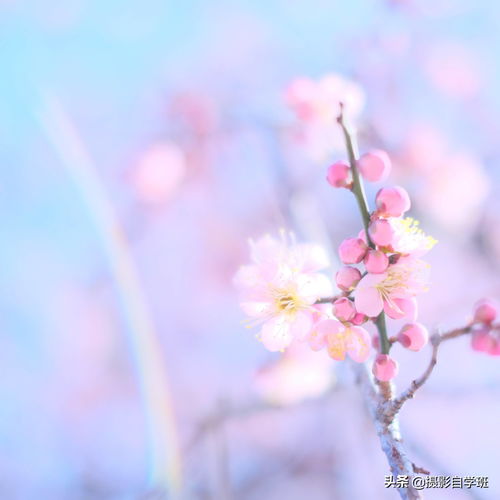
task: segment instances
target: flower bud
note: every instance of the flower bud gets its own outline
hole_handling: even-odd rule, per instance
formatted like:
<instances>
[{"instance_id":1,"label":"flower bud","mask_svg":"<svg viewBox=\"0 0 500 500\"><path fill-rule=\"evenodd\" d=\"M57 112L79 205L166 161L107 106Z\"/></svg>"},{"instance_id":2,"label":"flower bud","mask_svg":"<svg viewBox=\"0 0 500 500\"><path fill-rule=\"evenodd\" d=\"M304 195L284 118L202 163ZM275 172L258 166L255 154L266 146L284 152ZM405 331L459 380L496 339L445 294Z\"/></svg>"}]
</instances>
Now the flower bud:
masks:
<instances>
[{"instance_id":1,"label":"flower bud","mask_svg":"<svg viewBox=\"0 0 500 500\"><path fill-rule=\"evenodd\" d=\"M364 241L359 238L348 238L341 243L339 247L339 254L341 261L345 264L351 264L358 263L362 261L366 253L368 247Z\"/></svg>"},{"instance_id":2,"label":"flower bud","mask_svg":"<svg viewBox=\"0 0 500 500\"><path fill-rule=\"evenodd\" d=\"M384 217L400 217L411 208L411 202L407 192L403 187L395 186L397 187L384 188L380 189L376 196L377 215Z\"/></svg>"},{"instance_id":3,"label":"flower bud","mask_svg":"<svg viewBox=\"0 0 500 500\"><path fill-rule=\"evenodd\" d=\"M361 279L361 273L358 269L351 266L343 266L336 274L336 283L339 288L344 291L352 291Z\"/></svg>"},{"instance_id":4,"label":"flower bud","mask_svg":"<svg viewBox=\"0 0 500 500\"><path fill-rule=\"evenodd\" d=\"M372 370L373 375L380 381L388 381L392 379L397 375L398 371L398 363L392 358L386 354L379 354L375 359L374 364Z\"/></svg>"},{"instance_id":5,"label":"flower bud","mask_svg":"<svg viewBox=\"0 0 500 500\"><path fill-rule=\"evenodd\" d=\"M383 181L389 175L391 168L391 162L389 157L385 151L379 150L373 150L362 155L357 164L359 170L364 179L371 182Z\"/></svg>"},{"instance_id":6,"label":"flower bud","mask_svg":"<svg viewBox=\"0 0 500 500\"><path fill-rule=\"evenodd\" d=\"M365 315L361 313L357 312L351 319L350 322L354 325L359 326L365 323L368 319L369 318Z\"/></svg>"},{"instance_id":7,"label":"flower bud","mask_svg":"<svg viewBox=\"0 0 500 500\"><path fill-rule=\"evenodd\" d=\"M490 354L492 356L500 356L500 341L497 337L497 339L493 339L489 349L488 350L488 354Z\"/></svg>"},{"instance_id":8,"label":"flower bud","mask_svg":"<svg viewBox=\"0 0 500 500\"><path fill-rule=\"evenodd\" d=\"M393 228L389 221L384 219L375 219L370 223L369 228L369 233L371 240L378 246L385 247L391 245L394 239L395 233Z\"/></svg>"},{"instance_id":9,"label":"flower bud","mask_svg":"<svg viewBox=\"0 0 500 500\"><path fill-rule=\"evenodd\" d=\"M333 302L333 313L336 318L341 321L346 322L351 320L355 316L356 312L354 304L351 300L346 297L343 297Z\"/></svg>"},{"instance_id":10,"label":"flower bud","mask_svg":"<svg viewBox=\"0 0 500 500\"><path fill-rule=\"evenodd\" d=\"M375 350L379 351L380 349L380 339L378 334L375 334L372 338L372 345Z\"/></svg>"},{"instance_id":11,"label":"flower bud","mask_svg":"<svg viewBox=\"0 0 500 500\"><path fill-rule=\"evenodd\" d=\"M381 251L369 249L367 253L364 258L364 264L366 269L369 273L378 274L385 272L389 264L389 259L386 254Z\"/></svg>"},{"instance_id":12,"label":"flower bud","mask_svg":"<svg viewBox=\"0 0 500 500\"><path fill-rule=\"evenodd\" d=\"M493 348L494 340L490 333L490 328L482 328L472 333L471 340L471 348L476 351L481 352L489 352Z\"/></svg>"},{"instance_id":13,"label":"flower bud","mask_svg":"<svg viewBox=\"0 0 500 500\"><path fill-rule=\"evenodd\" d=\"M496 319L497 315L497 306L491 300L487 299L483 299L476 303L474 310L474 321L476 322L490 324Z\"/></svg>"},{"instance_id":14,"label":"flower bud","mask_svg":"<svg viewBox=\"0 0 500 500\"><path fill-rule=\"evenodd\" d=\"M327 179L328 183L334 187L340 188L341 187L350 187L352 183L352 175L351 170L348 164L342 161L337 161L328 167L327 174Z\"/></svg>"},{"instance_id":15,"label":"flower bud","mask_svg":"<svg viewBox=\"0 0 500 500\"><path fill-rule=\"evenodd\" d=\"M400 343L406 348L413 351L418 351L422 349L427 343L429 339L428 329L423 325L419 323L415 322L416 323L410 323L404 326L399 333L397 338Z\"/></svg>"}]
</instances>

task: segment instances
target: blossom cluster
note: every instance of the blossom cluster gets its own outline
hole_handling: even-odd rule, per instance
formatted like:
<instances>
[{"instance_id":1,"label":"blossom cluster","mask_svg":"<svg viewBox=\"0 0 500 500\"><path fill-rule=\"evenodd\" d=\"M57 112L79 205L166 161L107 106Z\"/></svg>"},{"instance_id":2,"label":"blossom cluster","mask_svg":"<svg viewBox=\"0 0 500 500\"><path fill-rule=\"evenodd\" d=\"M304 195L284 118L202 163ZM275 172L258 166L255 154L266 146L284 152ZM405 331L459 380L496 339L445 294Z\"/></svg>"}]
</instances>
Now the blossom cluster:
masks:
<instances>
[{"instance_id":1,"label":"blossom cluster","mask_svg":"<svg viewBox=\"0 0 500 500\"><path fill-rule=\"evenodd\" d=\"M372 372L379 381L389 381L398 373L398 362L388 354L392 343L396 342L410 351L420 351L430 339L427 328L417 321L418 313L417 296L428 289L429 266L422 258L437 242L419 228L418 221L406 216L411 207L410 197L405 189L399 186L381 187L375 198L375 209L364 218L365 227L356 235L341 242L337 252L342 265L333 278L341 293L332 297L332 283L322 272L328 265L327 254L321 247L314 245L296 244L292 235L288 238L283 232L281 240L266 236L255 242L251 241L251 264L240 268L234 280L242 295L241 307L249 317L250 325L260 324L261 328L257 336L270 351L282 351L295 342L307 343L314 352L325 349L333 360L344 360L348 355L354 362L364 362L375 352ZM356 171L346 162L338 161L327 169L327 182L334 187L356 190L355 177L360 174L365 181L378 182L386 179L391 169L391 161L386 152L375 150L362 155L355 165ZM492 325L496 315L496 308L490 301L484 301L477 304L472 325L472 345L475 350L500 355L500 339L497 326ZM389 339L385 330L385 316L404 322L397 335ZM372 338L365 326L370 322L376 324L379 335ZM359 189L359 178L357 196L365 196Z\"/></svg>"}]
</instances>

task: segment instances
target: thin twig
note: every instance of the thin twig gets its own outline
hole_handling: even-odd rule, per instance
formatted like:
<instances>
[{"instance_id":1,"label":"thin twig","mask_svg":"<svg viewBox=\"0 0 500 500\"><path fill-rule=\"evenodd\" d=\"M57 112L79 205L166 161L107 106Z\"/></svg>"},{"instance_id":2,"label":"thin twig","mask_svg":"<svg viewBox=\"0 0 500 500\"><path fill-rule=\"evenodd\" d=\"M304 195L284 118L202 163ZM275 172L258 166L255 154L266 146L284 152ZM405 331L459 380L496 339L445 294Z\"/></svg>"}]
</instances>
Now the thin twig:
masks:
<instances>
[{"instance_id":1,"label":"thin twig","mask_svg":"<svg viewBox=\"0 0 500 500\"><path fill-rule=\"evenodd\" d=\"M468 325L464 327L455 329L443 334L436 334L431 337L432 353L429 364L423 374L418 378L412 381L410 387L394 400L388 416L393 418L400 410L406 401L413 398L417 390L424 385L432 373L437 362L437 359L439 348L442 342L470 333L472 329L472 325Z\"/></svg>"}]
</instances>

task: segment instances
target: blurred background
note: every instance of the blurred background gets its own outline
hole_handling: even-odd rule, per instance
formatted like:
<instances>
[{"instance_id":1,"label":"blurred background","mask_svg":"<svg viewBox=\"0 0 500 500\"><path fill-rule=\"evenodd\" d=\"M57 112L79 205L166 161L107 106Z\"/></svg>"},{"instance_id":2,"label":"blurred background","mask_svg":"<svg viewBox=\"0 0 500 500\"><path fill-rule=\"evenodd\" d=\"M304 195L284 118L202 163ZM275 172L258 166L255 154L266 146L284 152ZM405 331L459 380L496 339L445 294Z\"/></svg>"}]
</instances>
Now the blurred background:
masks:
<instances>
[{"instance_id":1,"label":"blurred background","mask_svg":"<svg viewBox=\"0 0 500 500\"><path fill-rule=\"evenodd\" d=\"M339 98L349 103L362 151L375 147L387 149L395 163L389 183L403 184L413 197L412 213L439 242L428 258L433 267L431 291L420 299L421 320L430 327L446 329L465 324L475 301L485 295L500 299L500 62L500 9L496 2L465 0L214 0L64 0L1 0L0 5L2 79L0 83L0 499L186 499L255 500L392 499L398 495L383 486L388 467L347 366L330 360L324 353L269 354L245 327L231 281L236 269L249 260L247 239L284 228L294 230L299 240L325 244L332 254L331 277L338 264L334 249L343 238L356 235L361 225L354 200L347 191L333 190L324 181L327 164L346 156L333 118ZM411 459L436 475L490 476L490 489L428 491L428 498L499 499L500 421L500 360L471 351L466 337L444 345L434 377L402 411L401 424ZM396 382L402 389L425 368L430 352L410 353L394 347L402 368ZM367 188L371 199L380 185Z\"/></svg>"}]
</instances>

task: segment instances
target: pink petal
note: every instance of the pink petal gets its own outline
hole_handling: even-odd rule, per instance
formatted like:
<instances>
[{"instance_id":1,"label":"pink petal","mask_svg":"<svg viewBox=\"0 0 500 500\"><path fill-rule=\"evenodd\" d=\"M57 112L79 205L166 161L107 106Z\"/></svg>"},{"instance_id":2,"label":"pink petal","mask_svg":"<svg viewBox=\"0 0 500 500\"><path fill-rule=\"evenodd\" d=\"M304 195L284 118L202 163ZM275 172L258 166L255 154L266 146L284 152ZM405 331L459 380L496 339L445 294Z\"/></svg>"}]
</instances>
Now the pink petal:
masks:
<instances>
[{"instance_id":1,"label":"pink petal","mask_svg":"<svg viewBox=\"0 0 500 500\"><path fill-rule=\"evenodd\" d=\"M346 339L346 348L349 355L353 361L360 362L366 361L370 354L371 338L368 332L364 328L357 326L353 326L348 329Z\"/></svg>"},{"instance_id":2,"label":"pink petal","mask_svg":"<svg viewBox=\"0 0 500 500\"><path fill-rule=\"evenodd\" d=\"M240 306L246 315L252 317L262 317L270 313L272 308L271 304L267 302L241 302Z\"/></svg>"},{"instance_id":3,"label":"pink petal","mask_svg":"<svg viewBox=\"0 0 500 500\"><path fill-rule=\"evenodd\" d=\"M295 319L290 323L290 332L293 338L300 340L306 340L311 332L312 327L313 323L312 313L306 312L299 312L295 315Z\"/></svg>"},{"instance_id":4,"label":"pink petal","mask_svg":"<svg viewBox=\"0 0 500 500\"><path fill-rule=\"evenodd\" d=\"M296 278L298 294L309 304L313 304L318 298L330 296L333 292L332 285L329 279L325 275L318 273L312 274L301 274Z\"/></svg>"},{"instance_id":5,"label":"pink petal","mask_svg":"<svg viewBox=\"0 0 500 500\"><path fill-rule=\"evenodd\" d=\"M293 339L290 330L290 324L284 316L279 316L266 322L262 327L259 334L259 338L267 349L273 352L282 351L289 345Z\"/></svg>"},{"instance_id":6,"label":"pink petal","mask_svg":"<svg viewBox=\"0 0 500 500\"><path fill-rule=\"evenodd\" d=\"M329 266L329 260L326 251L320 245L308 244L298 244L294 250L294 253L298 261L301 272L307 273L316 272Z\"/></svg>"},{"instance_id":7,"label":"pink petal","mask_svg":"<svg viewBox=\"0 0 500 500\"><path fill-rule=\"evenodd\" d=\"M371 287L365 288L357 288L355 291L355 306L357 311L366 315L370 317L374 317L378 316L383 309L383 300L378 290Z\"/></svg>"}]
</instances>

